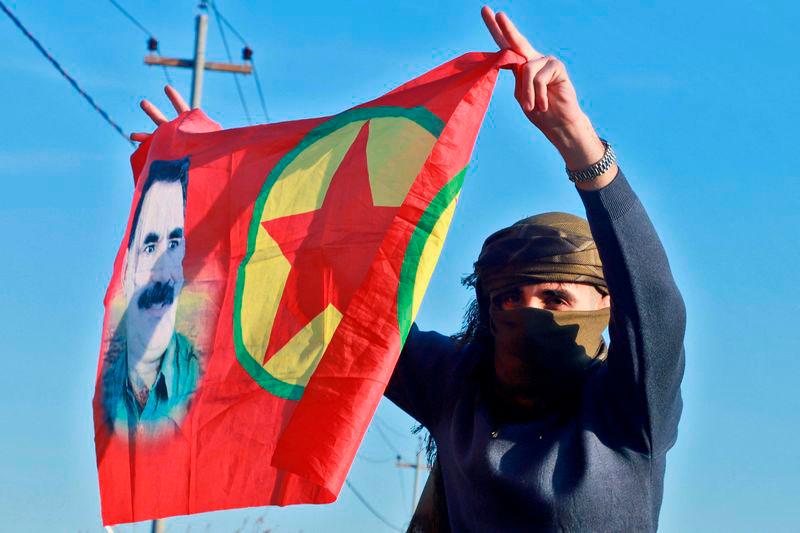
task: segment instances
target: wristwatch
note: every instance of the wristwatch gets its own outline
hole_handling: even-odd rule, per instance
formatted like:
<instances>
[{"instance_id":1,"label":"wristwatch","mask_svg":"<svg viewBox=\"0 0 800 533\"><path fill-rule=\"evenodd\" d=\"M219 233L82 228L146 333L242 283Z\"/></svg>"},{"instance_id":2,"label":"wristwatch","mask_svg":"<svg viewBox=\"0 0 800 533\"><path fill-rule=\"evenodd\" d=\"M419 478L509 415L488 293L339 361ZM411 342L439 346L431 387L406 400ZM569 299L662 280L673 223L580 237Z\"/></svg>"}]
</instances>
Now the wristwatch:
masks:
<instances>
[{"instance_id":1,"label":"wristwatch","mask_svg":"<svg viewBox=\"0 0 800 533\"><path fill-rule=\"evenodd\" d=\"M567 175L572 182L577 183L589 182L593 180L604 173L609 170L616 160L616 156L611 146L606 140L600 139L605 148L603 156L600 160L587 168L575 171L566 168Z\"/></svg>"}]
</instances>

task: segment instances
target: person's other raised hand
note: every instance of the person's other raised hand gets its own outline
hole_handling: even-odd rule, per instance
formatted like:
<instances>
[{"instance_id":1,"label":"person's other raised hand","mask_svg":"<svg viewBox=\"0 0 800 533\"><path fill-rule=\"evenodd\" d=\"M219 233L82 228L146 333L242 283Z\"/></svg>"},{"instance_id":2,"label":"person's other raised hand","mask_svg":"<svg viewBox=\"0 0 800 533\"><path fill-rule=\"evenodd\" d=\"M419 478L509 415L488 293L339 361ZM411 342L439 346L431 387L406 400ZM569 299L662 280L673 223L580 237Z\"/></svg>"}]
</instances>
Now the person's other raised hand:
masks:
<instances>
[{"instance_id":1,"label":"person's other raised hand","mask_svg":"<svg viewBox=\"0 0 800 533\"><path fill-rule=\"evenodd\" d=\"M519 31L508 16L501 12L495 13L488 6L484 6L481 13L486 26L500 49L511 49L526 58L527 62L515 68L515 97L529 120L547 135L553 130L566 127L582 119L584 115L578 102L575 90L563 63L553 56L544 55L535 49Z\"/></svg>"},{"instance_id":2,"label":"person's other raised hand","mask_svg":"<svg viewBox=\"0 0 800 533\"><path fill-rule=\"evenodd\" d=\"M146 99L143 99L140 103L141 108L150 118L156 126L158 126L169 121L169 120L159 108ZM190 108L178 91L169 85L166 85L164 90L176 113L180 114L191 109ZM152 133L141 132L131 133L130 139L136 142L143 142L147 140Z\"/></svg>"}]
</instances>

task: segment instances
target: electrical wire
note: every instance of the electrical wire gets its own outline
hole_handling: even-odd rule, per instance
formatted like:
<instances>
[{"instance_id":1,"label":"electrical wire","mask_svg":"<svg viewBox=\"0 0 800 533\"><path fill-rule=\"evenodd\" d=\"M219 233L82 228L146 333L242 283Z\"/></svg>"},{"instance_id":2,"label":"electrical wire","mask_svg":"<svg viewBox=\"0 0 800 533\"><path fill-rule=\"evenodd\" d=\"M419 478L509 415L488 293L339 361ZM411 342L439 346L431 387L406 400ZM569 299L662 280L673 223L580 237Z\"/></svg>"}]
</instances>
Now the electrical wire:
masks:
<instances>
[{"instance_id":1,"label":"electrical wire","mask_svg":"<svg viewBox=\"0 0 800 533\"><path fill-rule=\"evenodd\" d=\"M152 32L151 32L141 23L126 10L118 3L114 0L109 0L110 3L116 8L130 21L145 33L149 37L153 36Z\"/></svg>"},{"instance_id":2,"label":"electrical wire","mask_svg":"<svg viewBox=\"0 0 800 533\"><path fill-rule=\"evenodd\" d=\"M390 462L395 460L395 457L383 458L375 458L359 453L356 456L356 457L367 462L372 463L385 463Z\"/></svg>"},{"instance_id":3,"label":"electrical wire","mask_svg":"<svg viewBox=\"0 0 800 533\"><path fill-rule=\"evenodd\" d=\"M246 47L249 46L245 38L238 32L228 20L219 10L215 1L211 0L211 5L217 19L218 24L223 24L238 38L242 45ZM261 107L265 118L265 122L269 123L270 119L260 79L254 62L250 61ZM230 53L224 36L222 37L229 57L229 61L233 61L230 58ZM220 33L224 35L221 28L220 26ZM238 80L237 82L237 89L238 87Z\"/></svg>"},{"instance_id":4,"label":"electrical wire","mask_svg":"<svg viewBox=\"0 0 800 533\"><path fill-rule=\"evenodd\" d=\"M401 431L394 428L384 421L380 416L376 414L375 417L376 421L385 429L396 435L406 438L413 438L413 436L409 430L409 433L405 433Z\"/></svg>"},{"instance_id":5,"label":"electrical wire","mask_svg":"<svg viewBox=\"0 0 800 533\"><path fill-rule=\"evenodd\" d=\"M269 114L267 108L259 77L256 68L255 63L251 61L251 64L259 98L264 116L267 123L270 122Z\"/></svg>"},{"instance_id":6,"label":"electrical wire","mask_svg":"<svg viewBox=\"0 0 800 533\"><path fill-rule=\"evenodd\" d=\"M215 17L227 56L229 62L233 62L232 56L224 30L221 16L217 8L216 3L212 1L211 4L212 10L214 11ZM232 73L234 74L233 78L235 82L240 101L242 105L248 124L252 124L252 122L239 80L239 73Z\"/></svg>"},{"instance_id":7,"label":"electrical wire","mask_svg":"<svg viewBox=\"0 0 800 533\"><path fill-rule=\"evenodd\" d=\"M398 475L400 486L403 503L403 507L406 508L408 507L408 499L406 495L407 494L406 489L404 473L400 468L396 469Z\"/></svg>"},{"instance_id":8,"label":"electrical wire","mask_svg":"<svg viewBox=\"0 0 800 533\"><path fill-rule=\"evenodd\" d=\"M70 84L101 116L104 120L122 136L127 141L133 146L137 146L135 144L116 122L113 121L106 111L99 107L92 97L82 89L75 79L65 71L63 67L58 62L43 46L25 27L13 13L8 9L4 3L0 0L0 7L12 21L34 45L37 49Z\"/></svg>"},{"instance_id":9,"label":"electrical wire","mask_svg":"<svg viewBox=\"0 0 800 533\"><path fill-rule=\"evenodd\" d=\"M228 27L233 34L238 38L243 45L247 45L247 41L242 36L222 14L221 14L216 6L216 2L212 0L211 2L212 8L217 16L224 25Z\"/></svg>"},{"instance_id":10,"label":"electrical wire","mask_svg":"<svg viewBox=\"0 0 800 533\"><path fill-rule=\"evenodd\" d=\"M110 3L124 16L150 38L158 42L154 35L139 21L129 12L117 2L114 0L109 0ZM163 73L168 84L173 85L170 75L166 66L162 64ZM161 56L160 49L157 47L155 51L155 55Z\"/></svg>"},{"instance_id":11,"label":"electrical wire","mask_svg":"<svg viewBox=\"0 0 800 533\"><path fill-rule=\"evenodd\" d=\"M173 87L173 83L170 75L169 74L168 69L166 65L162 65L163 72L166 80L169 85ZM158 47L156 51L157 55L162 55L160 54L160 50Z\"/></svg>"},{"instance_id":12,"label":"electrical wire","mask_svg":"<svg viewBox=\"0 0 800 533\"><path fill-rule=\"evenodd\" d=\"M360 494L350 481L346 479L345 483L359 500L371 513L388 527L393 530L398 532L403 533L402 529L396 526L391 523L374 508L370 505L368 501Z\"/></svg>"},{"instance_id":13,"label":"electrical wire","mask_svg":"<svg viewBox=\"0 0 800 533\"><path fill-rule=\"evenodd\" d=\"M386 435L380 425L378 424L372 426L377 430L380 436L387 446L399 457L402 455L396 447L392 443Z\"/></svg>"}]
</instances>

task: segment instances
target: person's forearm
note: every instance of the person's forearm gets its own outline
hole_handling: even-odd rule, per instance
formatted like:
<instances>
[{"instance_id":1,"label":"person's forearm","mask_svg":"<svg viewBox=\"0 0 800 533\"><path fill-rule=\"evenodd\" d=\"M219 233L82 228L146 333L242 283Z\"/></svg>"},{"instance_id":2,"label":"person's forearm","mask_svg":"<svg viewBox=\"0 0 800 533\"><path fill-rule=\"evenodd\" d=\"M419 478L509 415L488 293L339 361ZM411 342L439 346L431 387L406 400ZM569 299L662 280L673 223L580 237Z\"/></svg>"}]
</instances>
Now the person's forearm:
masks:
<instances>
[{"instance_id":1,"label":"person's forearm","mask_svg":"<svg viewBox=\"0 0 800 533\"><path fill-rule=\"evenodd\" d=\"M547 137L556 148L562 156L568 169L573 170L581 170L587 168L596 163L603 157L605 148L586 114L579 119L562 127L554 128L544 132ZM578 183L576 185L579 189L588 191L601 189L610 183L619 171L615 162L607 171L591 181Z\"/></svg>"},{"instance_id":2,"label":"person's forearm","mask_svg":"<svg viewBox=\"0 0 800 533\"><path fill-rule=\"evenodd\" d=\"M617 406L620 426L627 425L632 439L630 447L648 453L662 453L673 443L681 408L679 389L684 367L683 341L685 329L685 306L672 276L666 254L648 215L621 172L607 188L597 191L580 191L592 232L603 263L603 268L611 297L612 321L609 330L611 342L608 358L609 406Z\"/></svg>"}]
</instances>

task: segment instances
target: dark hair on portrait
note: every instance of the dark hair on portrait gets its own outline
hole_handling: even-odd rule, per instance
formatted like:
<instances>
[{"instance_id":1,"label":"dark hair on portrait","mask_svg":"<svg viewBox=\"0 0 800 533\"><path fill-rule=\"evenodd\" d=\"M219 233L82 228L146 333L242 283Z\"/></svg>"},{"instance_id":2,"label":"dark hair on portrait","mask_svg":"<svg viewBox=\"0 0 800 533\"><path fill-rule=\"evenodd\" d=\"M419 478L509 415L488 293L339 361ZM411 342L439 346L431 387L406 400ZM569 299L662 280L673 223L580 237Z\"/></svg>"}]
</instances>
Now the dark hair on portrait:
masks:
<instances>
[{"instance_id":1,"label":"dark hair on portrait","mask_svg":"<svg viewBox=\"0 0 800 533\"><path fill-rule=\"evenodd\" d=\"M178 160L156 160L151 163L148 175L142 187L142 191L135 209L127 246L130 251L132 245L141 210L145 196L154 183L159 182L171 183L176 182L180 182L183 194L183 207L186 208L189 164L189 157Z\"/></svg>"}]
</instances>

